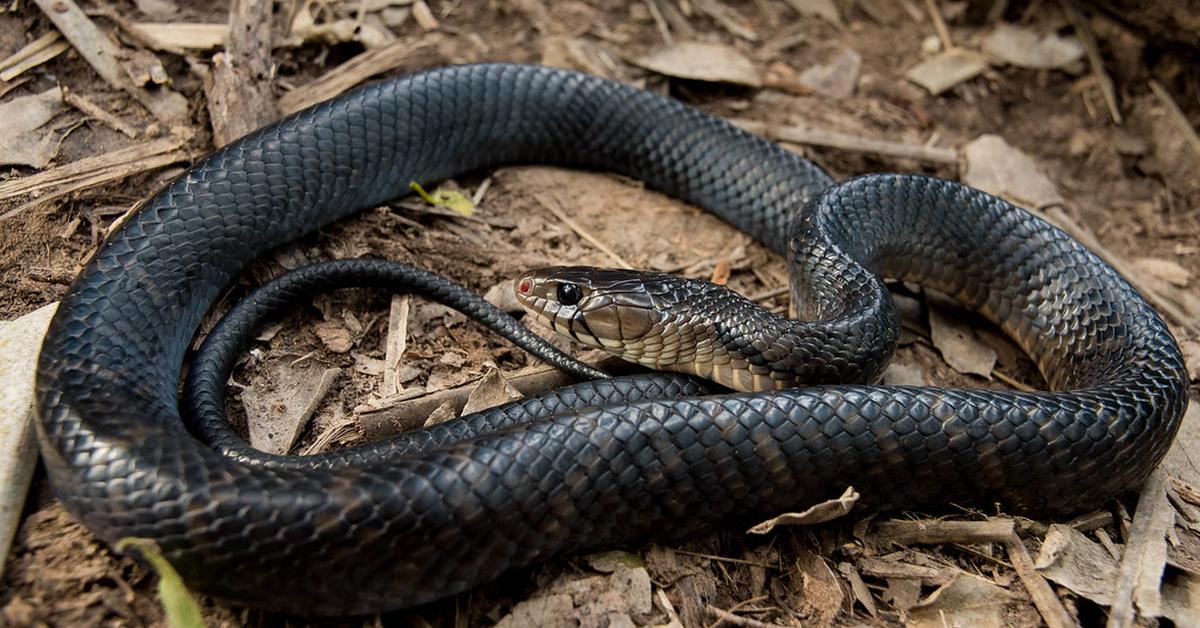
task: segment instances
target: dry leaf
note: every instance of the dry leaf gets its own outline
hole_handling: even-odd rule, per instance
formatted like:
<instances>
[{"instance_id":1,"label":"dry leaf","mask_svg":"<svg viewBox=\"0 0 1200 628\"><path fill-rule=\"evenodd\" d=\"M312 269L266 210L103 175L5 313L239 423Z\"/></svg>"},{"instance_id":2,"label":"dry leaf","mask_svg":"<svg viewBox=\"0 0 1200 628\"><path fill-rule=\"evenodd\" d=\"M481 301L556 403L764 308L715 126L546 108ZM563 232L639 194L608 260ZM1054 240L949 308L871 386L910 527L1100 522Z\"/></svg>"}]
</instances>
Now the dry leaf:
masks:
<instances>
[{"instance_id":1,"label":"dry leaf","mask_svg":"<svg viewBox=\"0 0 1200 628\"><path fill-rule=\"evenodd\" d=\"M911 609L911 626L934 628L944 628L948 626L969 626L973 628L1002 628L1007 625L1005 621L1005 606L1021 601L1013 593L980 577L965 573L959 573L954 578Z\"/></svg>"},{"instance_id":2,"label":"dry leaf","mask_svg":"<svg viewBox=\"0 0 1200 628\"><path fill-rule=\"evenodd\" d=\"M972 51L960 48L940 53L925 60L909 70L905 77L924 88L934 95L938 95L957 84L975 77L984 71L987 65L982 56Z\"/></svg>"},{"instance_id":3,"label":"dry leaf","mask_svg":"<svg viewBox=\"0 0 1200 628\"><path fill-rule=\"evenodd\" d=\"M735 48L720 44L693 42L680 42L672 46L659 50L634 61L636 65L664 75L685 79L713 82L720 82L759 87L762 83L761 75L751 60Z\"/></svg>"},{"instance_id":4,"label":"dry leaf","mask_svg":"<svg viewBox=\"0 0 1200 628\"><path fill-rule=\"evenodd\" d=\"M929 319L932 343L939 350L947 364L960 373L979 375L989 379L998 357L995 349L982 341L969 324L950 315L939 307L931 305L929 309Z\"/></svg>"},{"instance_id":5,"label":"dry leaf","mask_svg":"<svg viewBox=\"0 0 1200 628\"><path fill-rule=\"evenodd\" d=\"M461 415L468 415L500 405L516 399L520 399L523 395L510 384L499 370L491 369L476 385L470 394L461 411Z\"/></svg>"},{"instance_id":6,"label":"dry leaf","mask_svg":"<svg viewBox=\"0 0 1200 628\"><path fill-rule=\"evenodd\" d=\"M578 624L572 617L574 609L574 604L571 596L566 594L558 594L523 601L515 605L508 615L500 619L496 624L496 628L522 628L526 627L547 628L576 628Z\"/></svg>"},{"instance_id":7,"label":"dry leaf","mask_svg":"<svg viewBox=\"0 0 1200 628\"><path fill-rule=\"evenodd\" d=\"M809 525L826 522L847 514L858 500L860 496L853 487L848 487L839 498L819 503L799 513L784 513L756 525L746 531L751 534L767 534L780 525Z\"/></svg>"},{"instance_id":8,"label":"dry leaf","mask_svg":"<svg viewBox=\"0 0 1200 628\"><path fill-rule=\"evenodd\" d=\"M524 310L516 296L514 285L512 280L504 280L490 287L485 293L483 298L490 303L505 312L512 314L524 312Z\"/></svg>"},{"instance_id":9,"label":"dry leaf","mask_svg":"<svg viewBox=\"0 0 1200 628\"><path fill-rule=\"evenodd\" d=\"M1073 37L1061 37L1054 33L1041 36L1032 30L1021 26L1002 24L982 39L983 50L989 55L1008 64L1031 69L1063 69L1079 62L1084 56L1084 47Z\"/></svg>"},{"instance_id":10,"label":"dry leaf","mask_svg":"<svg viewBox=\"0 0 1200 628\"><path fill-rule=\"evenodd\" d=\"M1008 144L1003 138L995 135L982 135L962 148L966 166L962 178L963 183L1000 197L1006 198L1013 202L1040 209L1052 205L1058 205L1064 202L1056 187L1041 171L1029 156Z\"/></svg>"},{"instance_id":11,"label":"dry leaf","mask_svg":"<svg viewBox=\"0 0 1200 628\"><path fill-rule=\"evenodd\" d=\"M61 91L57 86L41 93L16 98L0 104L0 165L23 165L41 169L46 167L57 154L64 136L49 129L38 130L65 108Z\"/></svg>"},{"instance_id":12,"label":"dry leaf","mask_svg":"<svg viewBox=\"0 0 1200 628\"><path fill-rule=\"evenodd\" d=\"M1103 546L1091 540L1083 533L1070 526L1061 524L1051 524L1035 562L1036 569L1049 580L1066 587L1078 595L1103 605L1111 604L1117 576L1117 563Z\"/></svg>"},{"instance_id":13,"label":"dry leaf","mask_svg":"<svg viewBox=\"0 0 1200 628\"><path fill-rule=\"evenodd\" d=\"M246 411L250 445L256 449L274 454L285 454L290 451L310 418L322 402L341 372L339 368L322 368L313 365L303 364L294 366L286 364L274 373L270 387L259 384L243 390L241 398Z\"/></svg>"}]
</instances>

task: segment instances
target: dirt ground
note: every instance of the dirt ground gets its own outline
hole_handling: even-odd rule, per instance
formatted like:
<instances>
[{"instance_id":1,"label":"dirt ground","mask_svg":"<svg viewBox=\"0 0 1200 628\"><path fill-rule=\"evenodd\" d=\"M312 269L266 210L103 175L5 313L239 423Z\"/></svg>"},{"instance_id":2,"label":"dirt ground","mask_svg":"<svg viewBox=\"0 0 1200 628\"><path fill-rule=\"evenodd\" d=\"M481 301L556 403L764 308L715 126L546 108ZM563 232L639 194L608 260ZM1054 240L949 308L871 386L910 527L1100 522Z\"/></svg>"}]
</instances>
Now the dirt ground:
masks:
<instances>
[{"instance_id":1,"label":"dirt ground","mask_svg":"<svg viewBox=\"0 0 1200 628\"><path fill-rule=\"evenodd\" d=\"M923 2L712 0L523 0L519 2L427 2L434 27L407 0L377 4L410 13L389 31L414 49L380 77L469 60L542 62L609 74L727 117L814 128L915 146L958 149L991 133L1032 158L1066 201L1057 207L1187 313L1200 310L1200 158L1151 82L1171 97L1193 129L1200 120L1200 80L1195 52L1132 30L1102 13L1082 15L1112 82L1122 121L1115 124L1086 57L1056 69L1025 69L995 62L936 96L904 77L913 66L937 53L939 31ZM1044 620L1003 541L892 544L853 513L834 522L753 536L727 529L679 544L627 546L617 558L640 569L614 568L601 557L565 557L509 574L503 580L422 608L342 623L349 625L657 625L842 625L953 624L1033 625ZM309 260L365 256L393 259L435 270L484 293L528 268L554 264L630 265L708 278L728 272L728 285L780 311L787 308L787 268L781 259L709 214L609 174L514 166L457 181L468 193L487 185L473 217L461 217L414 202L372 209L283 248L255 264L222 301L222 309L254 285ZM380 391L391 296L352 290L321 298L266 331L233 378L232 419L243 428L249 413L333 369L332 385L290 451L304 453L356 443L381 430L368 401ZM164 625L151 571L99 544L59 507L39 470L0 587L0 625ZM0 318L14 318L59 298L112 222L187 166L179 161L37 204L0 220ZM535 360L443 307L417 300L412 305L399 384L415 397L471 384L494 368L508 374L532 366ZM90 100L137 131L135 140L69 106L47 128L70 131L47 170L168 134L172 129L99 77L78 54L70 50L0 86L0 101L62 85ZM949 317L971 346L997 355L988 375L964 374L933 336L926 294L899 284L907 330L892 375L949 386L1044 386L1033 364L985 321L935 303L936 317ZM685 24L662 18L673 38L721 44L743 54L766 79L762 88L673 78L639 67L637 60L664 46L663 27L656 20L664 5ZM1002 21L1041 33L1076 33L1063 4L1035 1L1005 3L991 14L979 3L937 2L953 43L975 52ZM186 152L196 159L214 148L203 78L211 51L154 52L188 107ZM273 94L281 96L365 52L364 43L332 37L274 50ZM879 171L919 172L958 180L963 162L895 157L874 151L787 143L839 178ZM107 33L123 33L119 20L225 23L226 3L121 0L80 4ZM1187 518L1199 510L1176 500L1180 513L1164 582L1187 583L1200 610L1200 521ZM36 4L16 0L0 10L0 59L55 28ZM200 598L209 625L305 625L304 621ZM1074 526L1098 540L1125 541L1136 494ZM941 605L929 596L948 583L947 573L969 575L1001 591L985 590L983 609ZM849 49L862 58L848 94L800 80L804 70L829 64ZM298 11L310 7L320 23L370 3L295 3L277 5L273 31L281 42ZM1052 590L1076 622L1102 624L1108 611L1093 598L1051 581ZM1015 519L1020 539L1035 557L1052 522ZM963 509L919 515L982 523L1005 513ZM1186 351L1196 351L1198 319L1169 321ZM617 586L618 575L647 573L650 581L636 592ZM34 175L40 169L5 165L0 183ZM835 6L839 23L792 7ZM35 199L0 197L0 215ZM121 36L125 50L145 50L134 37ZM889 573L884 562L920 572Z\"/></svg>"}]
</instances>

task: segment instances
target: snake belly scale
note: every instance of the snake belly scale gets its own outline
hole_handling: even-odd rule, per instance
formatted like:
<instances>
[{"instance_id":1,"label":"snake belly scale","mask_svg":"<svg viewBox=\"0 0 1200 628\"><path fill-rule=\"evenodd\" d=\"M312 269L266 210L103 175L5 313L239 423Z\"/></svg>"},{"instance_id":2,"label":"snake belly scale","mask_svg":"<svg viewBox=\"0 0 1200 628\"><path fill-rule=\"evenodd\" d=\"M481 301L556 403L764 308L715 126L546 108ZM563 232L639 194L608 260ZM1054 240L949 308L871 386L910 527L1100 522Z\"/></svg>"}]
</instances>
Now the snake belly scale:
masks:
<instances>
[{"instance_id":1,"label":"snake belly scale","mask_svg":"<svg viewBox=\"0 0 1200 628\"><path fill-rule=\"evenodd\" d=\"M1005 202L957 184L919 176L870 175L834 185L817 166L705 113L628 86L567 71L499 64L444 68L370 85L266 127L206 157L143 205L99 250L64 297L43 348L38 375L40 446L53 486L69 510L105 542L129 536L153 539L192 587L240 602L299 613L346 614L411 606L464 590L547 556L663 535L676 537L837 496L849 483L862 493L861 508L886 509L1000 501L1016 511L1064 514L1091 507L1139 484L1167 451L1187 401L1186 376L1177 345L1160 318L1115 271L1060 231ZM808 345L818 386L704 397L614 403L581 409L426 449L346 465L262 467L222 456L183 428L177 389L185 353L203 315L247 263L273 247L405 192L409 181L428 182L502 164L534 162L616 171L707 209L789 257L793 300L807 323L795 343ZM1034 357L1054 391L1037 393L866 385L882 366L878 349L894 331L894 314L876 273L921 282L951 294L995 321Z\"/></svg>"}]
</instances>

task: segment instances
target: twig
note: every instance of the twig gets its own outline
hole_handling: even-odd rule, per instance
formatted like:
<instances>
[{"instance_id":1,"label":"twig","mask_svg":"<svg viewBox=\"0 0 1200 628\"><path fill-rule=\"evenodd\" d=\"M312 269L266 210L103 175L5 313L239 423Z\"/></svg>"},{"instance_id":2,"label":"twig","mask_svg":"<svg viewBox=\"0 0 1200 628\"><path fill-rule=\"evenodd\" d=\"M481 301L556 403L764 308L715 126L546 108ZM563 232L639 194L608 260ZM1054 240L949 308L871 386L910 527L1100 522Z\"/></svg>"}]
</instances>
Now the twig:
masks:
<instances>
[{"instance_id":1,"label":"twig","mask_svg":"<svg viewBox=\"0 0 1200 628\"><path fill-rule=\"evenodd\" d=\"M1014 522L1009 519L991 519L986 521L892 520L874 523L875 534L898 545L921 544L935 544L953 542L971 543L990 542L1006 542L1014 530Z\"/></svg>"},{"instance_id":2,"label":"twig","mask_svg":"<svg viewBox=\"0 0 1200 628\"><path fill-rule=\"evenodd\" d=\"M1161 601L1159 590L1167 553L1166 533L1174 523L1174 512L1166 494L1168 474L1160 467L1151 473L1142 489L1126 543L1107 624L1108 628L1120 628L1133 625L1137 612L1150 619L1159 616Z\"/></svg>"},{"instance_id":3,"label":"twig","mask_svg":"<svg viewBox=\"0 0 1200 628\"><path fill-rule=\"evenodd\" d=\"M1171 118L1191 146L1196 156L1200 159L1200 137L1185 116L1167 90L1156 79L1149 79L1149 88L1166 108Z\"/></svg>"},{"instance_id":4,"label":"twig","mask_svg":"<svg viewBox=\"0 0 1200 628\"><path fill-rule=\"evenodd\" d=\"M119 23L122 28L147 46L161 51L174 53L189 50L210 50L224 45L230 29L229 23L197 23L185 22L168 23L123 21Z\"/></svg>"},{"instance_id":5,"label":"twig","mask_svg":"<svg viewBox=\"0 0 1200 628\"><path fill-rule=\"evenodd\" d=\"M671 551L678 554L700 558L712 561L746 565L775 570L780 569L776 566L749 560L691 551L679 549L672 549Z\"/></svg>"},{"instance_id":6,"label":"twig","mask_svg":"<svg viewBox=\"0 0 1200 628\"><path fill-rule=\"evenodd\" d=\"M944 50L951 50L955 48L950 32L941 13L936 0L925 0L926 7L939 37L942 43Z\"/></svg>"},{"instance_id":7,"label":"twig","mask_svg":"<svg viewBox=\"0 0 1200 628\"><path fill-rule=\"evenodd\" d=\"M553 214L582 238L594 246L609 257L620 267L626 269L635 268L622 257L567 215L565 211L560 207L557 199L535 191L534 195L541 205Z\"/></svg>"},{"instance_id":8,"label":"twig","mask_svg":"<svg viewBox=\"0 0 1200 628\"><path fill-rule=\"evenodd\" d=\"M317 79L282 96L278 101L280 112L285 115L291 114L340 94L370 77L394 68L409 60L417 50L434 45L438 37L434 33L413 41L400 41L390 45L360 54Z\"/></svg>"},{"instance_id":9,"label":"twig","mask_svg":"<svg viewBox=\"0 0 1200 628\"><path fill-rule=\"evenodd\" d=\"M739 616L709 604L704 607L708 613L718 620L712 625L721 626L722 622L735 626L750 628L786 628L782 625L764 622L745 617Z\"/></svg>"},{"instance_id":10,"label":"twig","mask_svg":"<svg viewBox=\"0 0 1200 628\"><path fill-rule=\"evenodd\" d=\"M993 370L991 374L1004 383L1018 390L1026 392L1034 392L1036 389L998 370Z\"/></svg>"},{"instance_id":11,"label":"twig","mask_svg":"<svg viewBox=\"0 0 1200 628\"><path fill-rule=\"evenodd\" d=\"M61 34L57 31L52 31L28 44L7 58L0 62L0 81L10 81L29 69L46 62L70 48L70 43L61 40Z\"/></svg>"},{"instance_id":12,"label":"twig","mask_svg":"<svg viewBox=\"0 0 1200 628\"><path fill-rule=\"evenodd\" d=\"M179 149L189 139L184 135L175 135L135 145L106 154L87 158L25 177L0 182L0 201L45 190L49 192L0 215L0 221L10 218L30 208L57 198L74 191L117 180L142 172L189 159L188 151Z\"/></svg>"},{"instance_id":13,"label":"twig","mask_svg":"<svg viewBox=\"0 0 1200 628\"><path fill-rule=\"evenodd\" d=\"M692 4L710 17L722 28L734 36L751 41L758 41L758 34L747 26L745 19L732 8L723 4L718 0L692 0Z\"/></svg>"},{"instance_id":14,"label":"twig","mask_svg":"<svg viewBox=\"0 0 1200 628\"><path fill-rule=\"evenodd\" d=\"M752 604L768 599L770 597L766 595L761 595L739 602L729 609L728 613L733 613ZM719 619L707 625L706 628L717 628L722 623L723 619Z\"/></svg>"},{"instance_id":15,"label":"twig","mask_svg":"<svg viewBox=\"0 0 1200 628\"><path fill-rule=\"evenodd\" d=\"M136 85L125 73L119 64L120 50L72 0L34 0L41 9L70 43L101 77L112 86L128 93L144 106L160 121L174 123L186 118L188 106L186 99L166 86L161 86L152 91Z\"/></svg>"},{"instance_id":16,"label":"twig","mask_svg":"<svg viewBox=\"0 0 1200 628\"><path fill-rule=\"evenodd\" d=\"M1098 44L1088 25L1070 0L1062 0L1062 6L1073 26L1080 41L1084 47L1093 74L1096 78L1113 122L1120 125L1123 120L1118 108L1117 98L1113 82L1105 70Z\"/></svg>"},{"instance_id":17,"label":"twig","mask_svg":"<svg viewBox=\"0 0 1200 628\"><path fill-rule=\"evenodd\" d=\"M117 117L81 95L64 88L64 101L90 117L95 119L132 139L137 137L137 130Z\"/></svg>"},{"instance_id":18,"label":"twig","mask_svg":"<svg viewBox=\"0 0 1200 628\"><path fill-rule=\"evenodd\" d=\"M1077 624L1043 576L1035 568L1034 563L1025 545L1014 532L1006 542L1006 547L1011 563L1040 613L1049 628L1072 628Z\"/></svg>"},{"instance_id":19,"label":"twig","mask_svg":"<svg viewBox=\"0 0 1200 628\"><path fill-rule=\"evenodd\" d=\"M796 125L779 125L755 120L741 119L730 119L731 122L747 131L776 140L871 154L945 164L958 164L958 152L951 149L865 138L839 132Z\"/></svg>"},{"instance_id":20,"label":"twig","mask_svg":"<svg viewBox=\"0 0 1200 628\"><path fill-rule=\"evenodd\" d=\"M381 393L383 397L390 397L398 394L401 390L398 372L399 364L407 345L408 325L411 298L408 294L393 296L390 304L388 328L385 344L385 352L383 378Z\"/></svg>"}]
</instances>

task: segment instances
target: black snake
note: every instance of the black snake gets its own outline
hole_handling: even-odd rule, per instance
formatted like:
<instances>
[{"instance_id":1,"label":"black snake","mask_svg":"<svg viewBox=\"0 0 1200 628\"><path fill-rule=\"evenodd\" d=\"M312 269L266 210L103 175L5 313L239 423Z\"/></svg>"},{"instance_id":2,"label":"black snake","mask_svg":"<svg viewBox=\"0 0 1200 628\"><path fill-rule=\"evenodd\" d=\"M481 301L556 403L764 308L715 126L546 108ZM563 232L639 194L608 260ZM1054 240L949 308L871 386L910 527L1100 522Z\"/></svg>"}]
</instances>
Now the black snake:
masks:
<instances>
[{"instance_id":1,"label":"black snake","mask_svg":"<svg viewBox=\"0 0 1200 628\"><path fill-rule=\"evenodd\" d=\"M40 446L54 487L70 511L106 542L129 536L153 539L192 586L236 601L304 613L354 613L409 606L452 594L547 556L660 535L672 537L809 504L855 486L863 508L888 509L999 501L1014 510L1058 514L1089 508L1139 484L1166 452L1187 402L1186 375L1177 345L1161 319L1115 271L1058 229L994 197L951 182L918 176L870 175L836 184L806 160L689 107L622 84L565 71L507 64L444 68L375 84L299 113L235 142L202 160L142 206L98 251L63 299L43 348L38 376ZM182 364L200 319L245 265L260 254L349 214L404 194L410 181L428 182L499 165L532 161L621 172L717 214L791 260L793 299L803 317L788 345L807 356L816 387L693 398L670 378L658 387L685 397L622 402L638 383L585 383L538 407L546 418L489 432L467 428L367 450L388 455L271 465L224 456L185 430L177 394ZM923 283L948 293L995 321L1035 358L1054 393L868 386L895 338L895 314L877 274Z\"/></svg>"}]
</instances>

